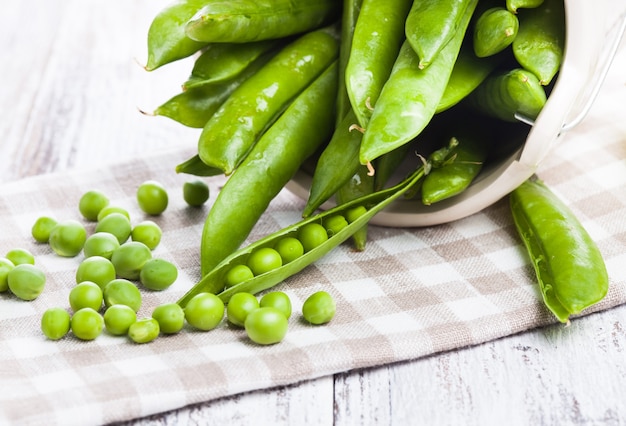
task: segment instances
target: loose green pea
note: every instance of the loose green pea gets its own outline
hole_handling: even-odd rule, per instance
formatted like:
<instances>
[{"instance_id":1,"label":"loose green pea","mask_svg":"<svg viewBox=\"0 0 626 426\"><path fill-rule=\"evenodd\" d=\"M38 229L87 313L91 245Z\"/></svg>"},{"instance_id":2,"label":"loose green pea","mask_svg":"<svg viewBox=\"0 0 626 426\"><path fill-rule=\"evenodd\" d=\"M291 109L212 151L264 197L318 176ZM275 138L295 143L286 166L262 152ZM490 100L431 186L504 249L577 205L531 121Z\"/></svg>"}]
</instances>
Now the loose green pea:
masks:
<instances>
[{"instance_id":1,"label":"loose green pea","mask_svg":"<svg viewBox=\"0 0 626 426\"><path fill-rule=\"evenodd\" d=\"M23 300L30 301L35 299L43 292L46 281L46 277L42 270L35 266L30 264L20 264L22 265L17 265L8 272L7 276L8 286L10 290L14 295Z\"/></svg>"},{"instance_id":2,"label":"loose green pea","mask_svg":"<svg viewBox=\"0 0 626 426\"><path fill-rule=\"evenodd\" d=\"M126 216L121 213L111 212L97 222L95 229L95 233L104 232L110 233L115 236L120 244L122 244L127 241L131 234L132 228L130 220Z\"/></svg>"},{"instance_id":3,"label":"loose green pea","mask_svg":"<svg viewBox=\"0 0 626 426\"><path fill-rule=\"evenodd\" d=\"M267 293L261 297L259 304L260 307L265 307L270 306L275 308L282 312L288 320L292 313L292 306L291 301L288 295L281 291L273 291Z\"/></svg>"},{"instance_id":4,"label":"loose green pea","mask_svg":"<svg viewBox=\"0 0 626 426\"><path fill-rule=\"evenodd\" d=\"M141 269L142 269L146 262L152 258L152 252L145 244L134 241L130 241L123 244L112 253L111 261L114 266L116 272L119 277L134 280L139 278Z\"/></svg>"},{"instance_id":5,"label":"loose green pea","mask_svg":"<svg viewBox=\"0 0 626 426\"><path fill-rule=\"evenodd\" d=\"M100 256L110 260L113 252L120 247L119 239L114 235L108 232L96 232L88 237L85 242L83 249L83 253L86 258L96 256Z\"/></svg>"},{"instance_id":6,"label":"loose green pea","mask_svg":"<svg viewBox=\"0 0 626 426\"><path fill-rule=\"evenodd\" d=\"M282 266L282 259L279 253L275 249L267 247L263 247L251 253L247 261L247 264L255 276L271 271Z\"/></svg>"},{"instance_id":7,"label":"loose green pea","mask_svg":"<svg viewBox=\"0 0 626 426\"><path fill-rule=\"evenodd\" d=\"M58 307L54 307L46 310L42 316L41 321L41 330L46 337L51 340L58 340L65 336L69 332L71 319L69 314L65 309Z\"/></svg>"},{"instance_id":8,"label":"loose green pea","mask_svg":"<svg viewBox=\"0 0 626 426\"><path fill-rule=\"evenodd\" d=\"M103 293L105 305L108 308L114 305L121 304L128 306L136 312L138 312L141 306L142 300L141 294L136 285L132 282L122 278L121 278L110 281L104 288Z\"/></svg>"},{"instance_id":9,"label":"loose green pea","mask_svg":"<svg viewBox=\"0 0 626 426\"><path fill-rule=\"evenodd\" d=\"M90 281L98 285L102 289L111 281L116 278L116 270L112 262L107 258L100 256L92 256L84 259L79 265L76 271L75 277L77 283L86 281Z\"/></svg>"},{"instance_id":10,"label":"loose green pea","mask_svg":"<svg viewBox=\"0 0 626 426\"><path fill-rule=\"evenodd\" d=\"M319 223L312 222L303 226L298 232L298 238L301 242L304 248L304 251L307 252L313 249L328 240L328 235L326 229Z\"/></svg>"},{"instance_id":11,"label":"loose green pea","mask_svg":"<svg viewBox=\"0 0 626 426\"><path fill-rule=\"evenodd\" d=\"M35 240L40 243L48 243L50 235L52 228L57 224L57 220L51 217L45 216L41 216L36 220L31 229L31 234Z\"/></svg>"},{"instance_id":12,"label":"loose green pea","mask_svg":"<svg viewBox=\"0 0 626 426\"><path fill-rule=\"evenodd\" d=\"M303 318L310 323L316 325L328 323L334 317L336 310L336 305L334 299L328 292L322 291L318 291L309 296L305 301L302 308Z\"/></svg>"},{"instance_id":13,"label":"loose green pea","mask_svg":"<svg viewBox=\"0 0 626 426\"><path fill-rule=\"evenodd\" d=\"M143 318L138 320L131 324L128 330L128 335L131 340L136 343L146 343L150 342L154 340L159 336L160 330L158 321L153 318Z\"/></svg>"},{"instance_id":14,"label":"loose green pea","mask_svg":"<svg viewBox=\"0 0 626 426\"><path fill-rule=\"evenodd\" d=\"M130 326L137 320L136 312L129 306L121 304L115 304L108 307L105 311L103 317L106 330L111 334L117 336L126 335Z\"/></svg>"},{"instance_id":15,"label":"loose green pea","mask_svg":"<svg viewBox=\"0 0 626 426\"><path fill-rule=\"evenodd\" d=\"M183 328L185 320L185 314L183 309L176 303L167 303L158 306L152 311L152 316L158 323L161 332L165 334L174 334L179 332Z\"/></svg>"},{"instance_id":16,"label":"loose green pea","mask_svg":"<svg viewBox=\"0 0 626 426\"><path fill-rule=\"evenodd\" d=\"M254 274L250 268L246 265L242 264L238 264L229 269L225 276L225 287L228 288L245 281L253 278Z\"/></svg>"},{"instance_id":17,"label":"loose green pea","mask_svg":"<svg viewBox=\"0 0 626 426\"><path fill-rule=\"evenodd\" d=\"M168 194L164 187L158 182L151 180L143 183L138 187L136 195L137 201L141 210L150 215L160 215L167 208L168 202Z\"/></svg>"},{"instance_id":18,"label":"loose green pea","mask_svg":"<svg viewBox=\"0 0 626 426\"><path fill-rule=\"evenodd\" d=\"M158 224L150 220L146 220L134 226L131 232L131 240L144 243L149 249L154 250L159 244L161 240L162 236L162 231Z\"/></svg>"},{"instance_id":19,"label":"loose green pea","mask_svg":"<svg viewBox=\"0 0 626 426\"><path fill-rule=\"evenodd\" d=\"M367 212L367 209L363 206L357 206L351 209L349 209L346 213L346 218L349 224L355 221L361 216Z\"/></svg>"},{"instance_id":20,"label":"loose green pea","mask_svg":"<svg viewBox=\"0 0 626 426\"><path fill-rule=\"evenodd\" d=\"M92 221L96 221L101 210L109 204L109 200L107 196L103 193L97 190L90 190L82 195L79 201L79 210L83 217L88 220Z\"/></svg>"},{"instance_id":21,"label":"loose green pea","mask_svg":"<svg viewBox=\"0 0 626 426\"><path fill-rule=\"evenodd\" d=\"M245 320L249 313L259 308L259 301L253 294L246 292L241 292L233 295L230 299L226 307L226 314L229 322L238 327L244 327Z\"/></svg>"},{"instance_id":22,"label":"loose green pea","mask_svg":"<svg viewBox=\"0 0 626 426\"><path fill-rule=\"evenodd\" d=\"M302 244L297 238L291 237L285 237L278 241L275 246L275 250L279 253L282 259L283 264L286 264L298 258L304 254L304 249Z\"/></svg>"},{"instance_id":23,"label":"loose green pea","mask_svg":"<svg viewBox=\"0 0 626 426\"><path fill-rule=\"evenodd\" d=\"M187 204L194 207L201 206L209 199L210 194L208 185L204 181L200 180L196 180L192 181L186 182L183 185L183 197Z\"/></svg>"},{"instance_id":24,"label":"loose green pea","mask_svg":"<svg viewBox=\"0 0 626 426\"><path fill-rule=\"evenodd\" d=\"M98 222L110 214L114 213L118 213L124 215L130 222L130 214L127 209L123 208L123 207L111 205L108 205L103 208L100 211L97 217Z\"/></svg>"},{"instance_id":25,"label":"loose green pea","mask_svg":"<svg viewBox=\"0 0 626 426\"><path fill-rule=\"evenodd\" d=\"M336 215L326 218L323 225L326 228L328 236L332 236L336 234L348 225L348 223L345 217L341 215Z\"/></svg>"},{"instance_id":26,"label":"loose green pea","mask_svg":"<svg viewBox=\"0 0 626 426\"><path fill-rule=\"evenodd\" d=\"M189 300L184 309L185 317L186 321L192 326L200 330L206 331L211 330L218 326L223 319L225 310L224 302L214 294L205 292L199 293Z\"/></svg>"},{"instance_id":27,"label":"loose green pea","mask_svg":"<svg viewBox=\"0 0 626 426\"><path fill-rule=\"evenodd\" d=\"M178 276L178 270L174 264L166 260L153 258L147 261L141 269L139 279L143 286L151 290L163 290L171 286L176 280Z\"/></svg>"},{"instance_id":28,"label":"loose green pea","mask_svg":"<svg viewBox=\"0 0 626 426\"><path fill-rule=\"evenodd\" d=\"M88 307L93 309L99 311L102 306L103 300L103 291L99 285L90 281L84 281L79 283L70 290L69 297L69 302L72 309L75 312L83 308Z\"/></svg>"},{"instance_id":29,"label":"loose green pea","mask_svg":"<svg viewBox=\"0 0 626 426\"><path fill-rule=\"evenodd\" d=\"M11 261L5 258L0 258L0 292L4 292L9 289L8 282L8 274L15 266Z\"/></svg>"},{"instance_id":30,"label":"loose green pea","mask_svg":"<svg viewBox=\"0 0 626 426\"><path fill-rule=\"evenodd\" d=\"M284 314L279 310L273 307L262 307L250 312L247 316L244 325L247 334L250 339L257 344L266 345L274 344L283 340L287 332L288 326L288 321Z\"/></svg>"},{"instance_id":31,"label":"loose green pea","mask_svg":"<svg viewBox=\"0 0 626 426\"><path fill-rule=\"evenodd\" d=\"M75 220L66 220L53 227L50 233L49 244L53 251L60 256L69 257L73 257L79 254L82 250L87 237L87 233L84 226L79 222Z\"/></svg>"},{"instance_id":32,"label":"loose green pea","mask_svg":"<svg viewBox=\"0 0 626 426\"><path fill-rule=\"evenodd\" d=\"M101 314L91 308L82 308L73 314L71 318L71 329L73 334L78 338L82 340L95 340L101 333L104 326L104 320Z\"/></svg>"},{"instance_id":33,"label":"loose green pea","mask_svg":"<svg viewBox=\"0 0 626 426\"><path fill-rule=\"evenodd\" d=\"M11 261L15 265L24 264L28 264L35 265L35 260L34 255L29 251L25 249L21 248L16 248L9 251L5 256L5 258Z\"/></svg>"}]
</instances>

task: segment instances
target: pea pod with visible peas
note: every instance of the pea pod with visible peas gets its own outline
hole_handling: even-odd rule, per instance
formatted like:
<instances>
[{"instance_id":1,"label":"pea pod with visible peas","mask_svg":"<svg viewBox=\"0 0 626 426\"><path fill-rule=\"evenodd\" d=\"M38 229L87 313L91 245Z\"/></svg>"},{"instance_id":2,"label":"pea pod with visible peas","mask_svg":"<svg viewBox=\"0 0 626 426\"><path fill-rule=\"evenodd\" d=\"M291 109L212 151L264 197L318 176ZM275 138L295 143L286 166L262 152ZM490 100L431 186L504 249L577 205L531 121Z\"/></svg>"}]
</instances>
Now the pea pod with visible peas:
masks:
<instances>
[{"instance_id":1,"label":"pea pod with visible peas","mask_svg":"<svg viewBox=\"0 0 626 426\"><path fill-rule=\"evenodd\" d=\"M343 204L357 198L365 196L374 192L374 184L375 180L373 175L371 175L367 168L361 165L347 183L340 188L335 197L338 204ZM367 232L368 228L367 223L362 228L354 232L352 239L354 243L354 248L358 251L363 251L365 248L367 240Z\"/></svg>"},{"instance_id":2,"label":"pea pod with visible peas","mask_svg":"<svg viewBox=\"0 0 626 426\"><path fill-rule=\"evenodd\" d=\"M335 0L230 0L207 2L187 24L185 30L188 37L197 41L214 42L232 42L239 43L280 38L313 30L329 24L338 19L341 9Z\"/></svg>"},{"instance_id":3,"label":"pea pod with visible peas","mask_svg":"<svg viewBox=\"0 0 626 426\"><path fill-rule=\"evenodd\" d=\"M516 228L528 252L540 286L544 302L548 309L563 323L568 322L570 315L576 314L603 299L608 291L609 282L607 270L601 252L594 241L568 206L540 180L529 179L513 191L510 195L510 207Z\"/></svg>"},{"instance_id":4,"label":"pea pod with visible peas","mask_svg":"<svg viewBox=\"0 0 626 426\"><path fill-rule=\"evenodd\" d=\"M244 241L270 202L293 176L304 160L314 153L320 145L328 140L335 119L333 114L337 87L337 63L335 60L309 87L304 90L264 134L239 167L229 178L219 193L205 220L201 242L201 265L202 275L209 273L213 267L238 248Z\"/></svg>"}]
</instances>

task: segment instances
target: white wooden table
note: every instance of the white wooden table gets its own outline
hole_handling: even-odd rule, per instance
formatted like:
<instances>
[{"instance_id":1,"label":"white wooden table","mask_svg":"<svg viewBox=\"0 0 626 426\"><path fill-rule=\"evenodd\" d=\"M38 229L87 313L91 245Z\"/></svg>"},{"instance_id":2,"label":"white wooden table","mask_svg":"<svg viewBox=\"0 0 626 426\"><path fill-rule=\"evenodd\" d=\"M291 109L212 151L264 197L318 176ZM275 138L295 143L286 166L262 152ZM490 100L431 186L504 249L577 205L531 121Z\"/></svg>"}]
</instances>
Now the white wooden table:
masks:
<instances>
[{"instance_id":1,"label":"white wooden table","mask_svg":"<svg viewBox=\"0 0 626 426\"><path fill-rule=\"evenodd\" d=\"M346 373L271 390L252 392L127 422L131 425L176 424L375 424L482 425L493 424L532 425L626 425L626 305L574 321L569 327L557 326L534 330L472 347L394 365ZM175 93L189 68L189 63L176 64L148 74L134 61L145 58L145 37L150 20L167 3L162 0L38 0L27 2L0 0L0 71L2 86L0 93L0 182L6 182L27 176L114 161L185 144L193 147L198 133L166 119L141 116L136 107L151 109Z\"/></svg>"}]
</instances>

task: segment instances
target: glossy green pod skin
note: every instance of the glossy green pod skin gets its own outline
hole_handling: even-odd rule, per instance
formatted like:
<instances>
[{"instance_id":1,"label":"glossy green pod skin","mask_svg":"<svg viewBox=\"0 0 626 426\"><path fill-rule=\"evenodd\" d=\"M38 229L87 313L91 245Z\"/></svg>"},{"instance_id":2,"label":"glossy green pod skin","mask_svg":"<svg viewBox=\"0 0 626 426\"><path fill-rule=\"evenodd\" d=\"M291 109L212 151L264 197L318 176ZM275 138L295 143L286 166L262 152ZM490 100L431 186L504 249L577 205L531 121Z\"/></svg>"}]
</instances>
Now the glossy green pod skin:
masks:
<instances>
[{"instance_id":1,"label":"glossy green pod skin","mask_svg":"<svg viewBox=\"0 0 626 426\"><path fill-rule=\"evenodd\" d=\"M519 68L491 75L468 97L470 104L487 115L511 122L516 121L517 114L532 120L536 119L546 102L547 96L544 88L534 74L529 71Z\"/></svg>"},{"instance_id":2,"label":"glossy green pod skin","mask_svg":"<svg viewBox=\"0 0 626 426\"><path fill-rule=\"evenodd\" d=\"M542 85L548 85L559 70L563 60L565 40L565 13L563 0L546 0L538 7L519 11L519 31L512 45L514 55L518 63L524 68L534 73Z\"/></svg>"},{"instance_id":3,"label":"glossy green pod skin","mask_svg":"<svg viewBox=\"0 0 626 426\"><path fill-rule=\"evenodd\" d=\"M225 0L207 2L187 24L185 30L188 37L197 41L225 43L230 42L238 43L281 38L310 31L332 23L338 19L342 8L337 0Z\"/></svg>"},{"instance_id":4,"label":"glossy green pod skin","mask_svg":"<svg viewBox=\"0 0 626 426\"><path fill-rule=\"evenodd\" d=\"M324 143L328 141L334 121L334 108L337 86L337 65L336 60L297 97L294 101L264 134L239 167L229 178L219 193L205 220L201 242L201 271L204 276L243 243L258 220L270 203L292 177L305 160L311 155Z\"/></svg>"},{"instance_id":5,"label":"glossy green pod skin","mask_svg":"<svg viewBox=\"0 0 626 426\"><path fill-rule=\"evenodd\" d=\"M208 166L200 159L199 155L196 154L179 164L175 166L175 172L178 173L190 174L190 175L206 177L219 175L223 173L220 169L215 168Z\"/></svg>"},{"instance_id":6,"label":"glossy green pod skin","mask_svg":"<svg viewBox=\"0 0 626 426\"><path fill-rule=\"evenodd\" d=\"M340 37L341 41L339 53L339 76L337 106L337 115L336 124L339 125L342 120L349 111L353 109L347 92L346 79L344 78L349 58L352 45L352 41L355 28L362 4L362 0L343 0L343 6L341 22L341 33Z\"/></svg>"},{"instance_id":7,"label":"glossy green pod skin","mask_svg":"<svg viewBox=\"0 0 626 426\"><path fill-rule=\"evenodd\" d=\"M367 127L374 106L390 74L404 38L403 26L411 4L411 0L389 0L382 2L375 0L363 0L354 31L351 49L345 73L345 82L350 101L360 126Z\"/></svg>"},{"instance_id":8,"label":"glossy green pod skin","mask_svg":"<svg viewBox=\"0 0 626 426\"><path fill-rule=\"evenodd\" d=\"M418 56L408 42L404 42L392 71L381 93L364 134L359 154L361 163L366 164L415 138L427 125L435 113L443 94L458 55L469 23L477 2L473 0L468 7L455 35L427 68L420 69Z\"/></svg>"},{"instance_id":9,"label":"glossy green pod skin","mask_svg":"<svg viewBox=\"0 0 626 426\"><path fill-rule=\"evenodd\" d=\"M151 23L148 30L147 41L148 56L145 70L152 71L164 65L190 56L197 52L208 43L191 40L185 33L186 24L207 2L207 0L178 0L168 5L157 14Z\"/></svg>"},{"instance_id":10,"label":"glossy green pod skin","mask_svg":"<svg viewBox=\"0 0 626 426\"><path fill-rule=\"evenodd\" d=\"M510 194L510 207L517 231L526 248L536 274L545 305L561 322L566 323L570 315L577 314L603 299L608 292L609 280L603 256L595 242L568 206L541 181L530 179L523 183Z\"/></svg>"},{"instance_id":11,"label":"glossy green pod skin","mask_svg":"<svg viewBox=\"0 0 626 426\"><path fill-rule=\"evenodd\" d=\"M519 21L516 15L503 7L495 7L487 10L479 16L474 27L473 36L473 43L474 51L477 57L482 58L494 55L502 51L511 45L517 35L519 28Z\"/></svg>"},{"instance_id":12,"label":"glossy green pod skin","mask_svg":"<svg viewBox=\"0 0 626 426\"><path fill-rule=\"evenodd\" d=\"M338 57L339 43L332 30L324 29L305 34L283 48L266 64L253 75L241 84L218 109L207 122L200 135L198 143L198 153L203 162L210 166L222 169L227 176L235 170L262 134L298 94L300 93L327 68Z\"/></svg>"},{"instance_id":13,"label":"glossy green pod skin","mask_svg":"<svg viewBox=\"0 0 626 426\"><path fill-rule=\"evenodd\" d=\"M363 197L374 192L374 177L365 166L360 164L356 172L336 193L335 198L338 204L341 205L358 198ZM352 236L354 250L361 251L365 249L367 241L368 225L366 224L358 230L356 230Z\"/></svg>"},{"instance_id":14,"label":"glossy green pod skin","mask_svg":"<svg viewBox=\"0 0 626 426\"><path fill-rule=\"evenodd\" d=\"M513 13L517 13L519 8L535 8L541 6L545 0L506 0L505 4L506 4L507 9Z\"/></svg>"},{"instance_id":15,"label":"glossy green pod skin","mask_svg":"<svg viewBox=\"0 0 626 426\"><path fill-rule=\"evenodd\" d=\"M459 30L463 31L463 22L467 7L474 7L471 0L415 0L412 5L405 24L406 39L419 57L418 68L425 68L430 65L438 54L455 35Z\"/></svg>"}]
</instances>

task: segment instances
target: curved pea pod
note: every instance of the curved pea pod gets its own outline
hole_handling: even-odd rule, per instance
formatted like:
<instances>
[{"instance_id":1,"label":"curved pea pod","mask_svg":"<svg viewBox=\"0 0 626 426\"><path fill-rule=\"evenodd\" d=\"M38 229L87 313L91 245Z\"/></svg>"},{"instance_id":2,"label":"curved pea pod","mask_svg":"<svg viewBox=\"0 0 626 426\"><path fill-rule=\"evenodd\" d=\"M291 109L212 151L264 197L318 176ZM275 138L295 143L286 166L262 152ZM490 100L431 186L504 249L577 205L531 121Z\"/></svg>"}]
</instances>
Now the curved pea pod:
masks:
<instances>
[{"instance_id":1,"label":"curved pea pod","mask_svg":"<svg viewBox=\"0 0 626 426\"><path fill-rule=\"evenodd\" d=\"M444 92L462 44L470 20L476 4L474 0L467 7L463 18L454 37L444 48L427 68L420 69L418 56L407 41L403 43L389 78L385 84L373 111L372 116L365 130L360 150L360 163L366 164L415 138L426 126L434 115Z\"/></svg>"},{"instance_id":2,"label":"curved pea pod","mask_svg":"<svg viewBox=\"0 0 626 426\"><path fill-rule=\"evenodd\" d=\"M210 167L203 163L197 154L182 162L176 165L175 169L176 173L181 173L204 177L215 176L222 174L222 171L219 169Z\"/></svg>"},{"instance_id":3,"label":"curved pea pod","mask_svg":"<svg viewBox=\"0 0 626 426\"><path fill-rule=\"evenodd\" d=\"M334 108L337 86L337 65L335 61L316 79L295 100L264 134L240 166L229 178L219 193L205 220L201 243L201 267L203 276L242 244L271 201L292 177L304 161L317 150L319 146L328 140L334 121Z\"/></svg>"},{"instance_id":4,"label":"curved pea pod","mask_svg":"<svg viewBox=\"0 0 626 426\"><path fill-rule=\"evenodd\" d=\"M190 56L197 52L208 43L191 40L185 33L185 27L187 23L207 2L207 0L177 0L168 5L157 14L153 20L148 30L147 41L148 56L145 70L152 71L164 65Z\"/></svg>"},{"instance_id":5,"label":"curved pea pod","mask_svg":"<svg viewBox=\"0 0 626 426\"><path fill-rule=\"evenodd\" d=\"M223 42L239 43L280 38L313 30L332 23L339 18L342 9L336 0L226 0L207 2L187 24L185 29L187 36L194 40L208 42Z\"/></svg>"},{"instance_id":6,"label":"curved pea pod","mask_svg":"<svg viewBox=\"0 0 626 426\"><path fill-rule=\"evenodd\" d=\"M242 83L217 110L207 122L200 135L198 143L198 153L203 162L210 166L222 169L229 176L245 157L261 135L292 101L299 94L327 68L338 56L339 42L331 31L324 29L305 34L279 51L270 61Z\"/></svg>"},{"instance_id":7,"label":"curved pea pod","mask_svg":"<svg viewBox=\"0 0 626 426\"><path fill-rule=\"evenodd\" d=\"M183 83L183 90L232 79L241 73L263 55L280 45L280 40L267 40L258 42L244 43L218 43L210 44L204 48L202 54L196 59L188 80Z\"/></svg>"},{"instance_id":8,"label":"curved pea pod","mask_svg":"<svg viewBox=\"0 0 626 426\"><path fill-rule=\"evenodd\" d=\"M349 59L356 22L362 5L362 0L343 0L343 6L341 22L341 31L340 38L341 42L339 52L339 75L337 105L336 124L339 125L342 120L349 111L353 109L347 92L346 79L345 79L347 64Z\"/></svg>"},{"instance_id":9,"label":"curved pea pod","mask_svg":"<svg viewBox=\"0 0 626 426\"><path fill-rule=\"evenodd\" d=\"M514 55L518 63L524 68L534 73L542 85L548 85L559 70L563 59L565 39L565 16L563 0L545 0L541 6L531 9L524 10L519 12L519 31L512 45Z\"/></svg>"},{"instance_id":10,"label":"curved pea pod","mask_svg":"<svg viewBox=\"0 0 626 426\"><path fill-rule=\"evenodd\" d=\"M491 75L468 97L469 103L484 113L502 120L512 122L517 120L516 116L520 115L529 119L535 119L545 104L547 97L545 90L535 75L529 71L518 68L512 70Z\"/></svg>"},{"instance_id":11,"label":"curved pea pod","mask_svg":"<svg viewBox=\"0 0 626 426\"><path fill-rule=\"evenodd\" d=\"M506 0L505 4L506 4L507 9L513 13L517 13L518 9L523 8L534 8L538 7L543 4L544 0Z\"/></svg>"},{"instance_id":12,"label":"curved pea pod","mask_svg":"<svg viewBox=\"0 0 626 426\"><path fill-rule=\"evenodd\" d=\"M516 15L503 7L495 7L487 10L479 16L474 27L473 38L473 45L475 54L480 58L494 55L500 52L512 44L519 30L519 22Z\"/></svg>"},{"instance_id":13,"label":"curved pea pod","mask_svg":"<svg viewBox=\"0 0 626 426\"><path fill-rule=\"evenodd\" d=\"M567 322L570 315L579 313L588 307L602 300L608 292L609 281L607 271L602 254L594 241L568 206L559 198L541 181L532 179L526 181L510 194L510 207L517 231L527 250L538 280L545 305L563 323Z\"/></svg>"},{"instance_id":14,"label":"curved pea pod","mask_svg":"<svg viewBox=\"0 0 626 426\"><path fill-rule=\"evenodd\" d=\"M414 0L405 24L405 32L407 40L419 57L418 68L426 68L434 59L449 41L453 39L458 31L463 31L466 9L475 7L475 2L471 0Z\"/></svg>"},{"instance_id":15,"label":"curved pea pod","mask_svg":"<svg viewBox=\"0 0 626 426\"><path fill-rule=\"evenodd\" d=\"M372 113L371 107L375 105L383 87L390 74L404 38L403 26L411 4L410 0L389 0L382 2L375 0L363 0L354 31L351 49L345 72L345 83L350 101L360 126L366 127Z\"/></svg>"}]
</instances>

